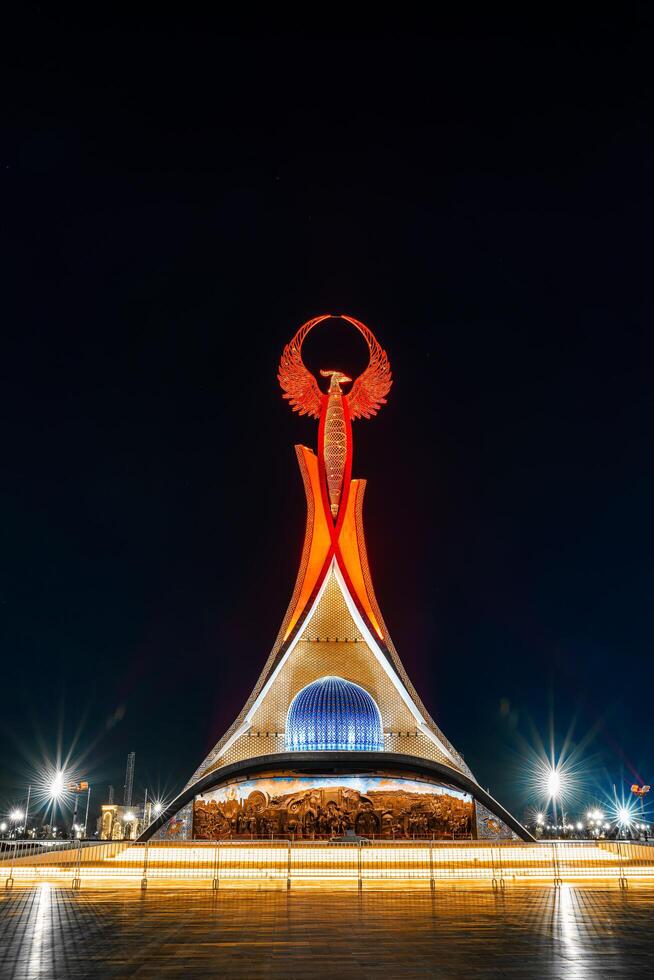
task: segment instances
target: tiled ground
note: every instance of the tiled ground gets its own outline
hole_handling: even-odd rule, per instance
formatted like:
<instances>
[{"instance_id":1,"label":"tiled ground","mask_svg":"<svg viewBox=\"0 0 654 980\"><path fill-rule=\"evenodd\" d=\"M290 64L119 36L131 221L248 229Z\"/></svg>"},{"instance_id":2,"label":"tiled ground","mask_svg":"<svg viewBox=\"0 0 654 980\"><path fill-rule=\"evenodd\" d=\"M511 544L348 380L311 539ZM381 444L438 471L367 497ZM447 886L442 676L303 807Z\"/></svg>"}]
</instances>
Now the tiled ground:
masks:
<instances>
[{"instance_id":1,"label":"tiled ground","mask_svg":"<svg viewBox=\"0 0 654 980\"><path fill-rule=\"evenodd\" d=\"M634 885L624 894L616 887L509 887L499 895L486 888L467 890L439 887L433 896L428 890L390 891L313 891L197 890L181 891L110 889L74 891L43 885L0 892L0 978L154 977L289 978L319 977L348 978L550 978L654 977L654 888Z\"/></svg>"}]
</instances>

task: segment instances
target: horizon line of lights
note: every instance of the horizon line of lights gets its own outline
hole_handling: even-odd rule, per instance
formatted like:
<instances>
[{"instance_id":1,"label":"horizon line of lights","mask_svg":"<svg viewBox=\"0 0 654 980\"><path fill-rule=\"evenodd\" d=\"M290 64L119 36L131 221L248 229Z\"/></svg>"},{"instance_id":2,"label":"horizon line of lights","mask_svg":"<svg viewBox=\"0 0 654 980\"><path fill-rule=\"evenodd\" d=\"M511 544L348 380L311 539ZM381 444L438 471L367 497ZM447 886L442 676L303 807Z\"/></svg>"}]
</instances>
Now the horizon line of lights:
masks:
<instances>
[{"instance_id":1,"label":"horizon line of lights","mask_svg":"<svg viewBox=\"0 0 654 980\"><path fill-rule=\"evenodd\" d=\"M564 805L566 796L570 795L571 785L566 765L561 761L550 763L540 759L532 775L532 782L554 807L554 824L546 823L547 814L539 810L531 824L543 829L581 832L585 829L598 835L614 826L623 831L629 830L650 831L651 825L642 821L642 801L639 815L636 802L625 798L623 792L621 802L616 796L610 808L610 818L607 822L605 812L598 808L589 809L586 814L586 825L580 820L570 823L565 823L565 812L560 813L563 819L562 824L556 823L556 802ZM67 773L61 768L52 767L42 773L35 785L34 801L39 810L49 803L54 807L56 803L62 800L67 804L74 791L72 770ZM11 809L7 815L15 833L21 829L18 825L27 814L18 806ZM162 798L150 801L150 823L161 815L167 804ZM120 818L126 823L142 819L131 809ZM75 824L71 829L75 833L86 829L86 823ZM4 834L8 828L6 821L1 821L0 833ZM52 831L56 833L57 828L52 825ZM144 824L146 813L145 808L143 815Z\"/></svg>"},{"instance_id":2,"label":"horizon line of lights","mask_svg":"<svg viewBox=\"0 0 654 980\"><path fill-rule=\"evenodd\" d=\"M536 814L534 822L537 827L547 830L575 831L579 832L586 830L597 835L609 830L613 827L623 831L633 830L643 832L649 832L652 825L643 819L645 815L639 810L634 802L627 800L618 801L617 796L614 802L609 808L608 820L606 812L597 807L587 810L585 821L577 820L571 823L567 823L563 812L561 824L556 821L556 811L554 811L554 823L547 822L547 814L541 811Z\"/></svg>"}]
</instances>

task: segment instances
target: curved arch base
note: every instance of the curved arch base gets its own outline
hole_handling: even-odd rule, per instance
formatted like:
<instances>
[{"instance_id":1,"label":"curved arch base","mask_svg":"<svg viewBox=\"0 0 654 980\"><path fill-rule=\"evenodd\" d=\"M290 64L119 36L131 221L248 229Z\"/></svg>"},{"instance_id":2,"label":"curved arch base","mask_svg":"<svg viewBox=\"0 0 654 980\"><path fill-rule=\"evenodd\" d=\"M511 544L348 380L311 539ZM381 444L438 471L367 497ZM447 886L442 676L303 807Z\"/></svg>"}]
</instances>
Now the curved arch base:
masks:
<instances>
[{"instance_id":1,"label":"curved arch base","mask_svg":"<svg viewBox=\"0 0 654 980\"><path fill-rule=\"evenodd\" d=\"M500 836L503 827L522 840L529 842L534 840L531 834L500 804L467 775L447 765L413 756L379 752L289 752L256 757L226 766L207 774L186 788L146 830L138 840L142 842L149 840L166 826L168 822L186 808L187 813L196 798L224 786L250 778L271 777L329 777L329 782L336 782L339 777L381 778L385 780L427 779L444 788L450 788L459 794L465 794L474 803L474 816L471 827L474 838L491 838Z\"/></svg>"}]
</instances>

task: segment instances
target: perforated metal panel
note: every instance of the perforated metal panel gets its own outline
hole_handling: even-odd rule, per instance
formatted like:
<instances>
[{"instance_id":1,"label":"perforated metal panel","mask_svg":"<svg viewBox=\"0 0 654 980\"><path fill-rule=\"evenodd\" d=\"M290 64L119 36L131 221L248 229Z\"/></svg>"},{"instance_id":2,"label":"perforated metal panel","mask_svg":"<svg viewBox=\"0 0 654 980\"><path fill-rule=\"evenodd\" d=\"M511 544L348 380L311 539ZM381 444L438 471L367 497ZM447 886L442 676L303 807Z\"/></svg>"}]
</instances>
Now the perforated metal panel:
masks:
<instances>
[{"instance_id":1,"label":"perforated metal panel","mask_svg":"<svg viewBox=\"0 0 654 980\"><path fill-rule=\"evenodd\" d=\"M298 692L291 704L287 715L285 735L285 747L287 751L382 751L384 747L380 713L373 699L361 686L335 676L326 676L313 682Z\"/></svg>"},{"instance_id":2,"label":"perforated metal panel","mask_svg":"<svg viewBox=\"0 0 654 980\"><path fill-rule=\"evenodd\" d=\"M393 682L363 638L347 607L336 577L331 572L323 595L311 621L303 630L301 638L277 674L270 688L253 716L250 730L239 737L220 758L206 767L205 772L253 757L286 751L284 736L289 705L298 692L312 682L328 674L338 676L361 686L373 698L381 714L384 750L417 756L449 765L453 762L433 741L418 730L415 717L405 703Z\"/></svg>"}]
</instances>

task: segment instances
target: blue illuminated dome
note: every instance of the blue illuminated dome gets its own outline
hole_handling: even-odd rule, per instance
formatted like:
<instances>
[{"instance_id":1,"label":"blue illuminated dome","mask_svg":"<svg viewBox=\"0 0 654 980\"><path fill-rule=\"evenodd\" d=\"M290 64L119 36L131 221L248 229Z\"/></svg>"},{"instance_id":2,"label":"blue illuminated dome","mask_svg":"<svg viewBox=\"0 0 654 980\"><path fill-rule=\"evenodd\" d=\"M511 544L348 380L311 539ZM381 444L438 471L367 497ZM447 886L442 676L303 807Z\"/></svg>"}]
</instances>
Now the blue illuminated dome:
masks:
<instances>
[{"instance_id":1,"label":"blue illuminated dome","mask_svg":"<svg viewBox=\"0 0 654 980\"><path fill-rule=\"evenodd\" d=\"M326 676L309 684L296 695L289 708L286 725L285 746L288 751L381 751L384 747L380 712L373 698L359 685L336 676Z\"/></svg>"}]
</instances>

